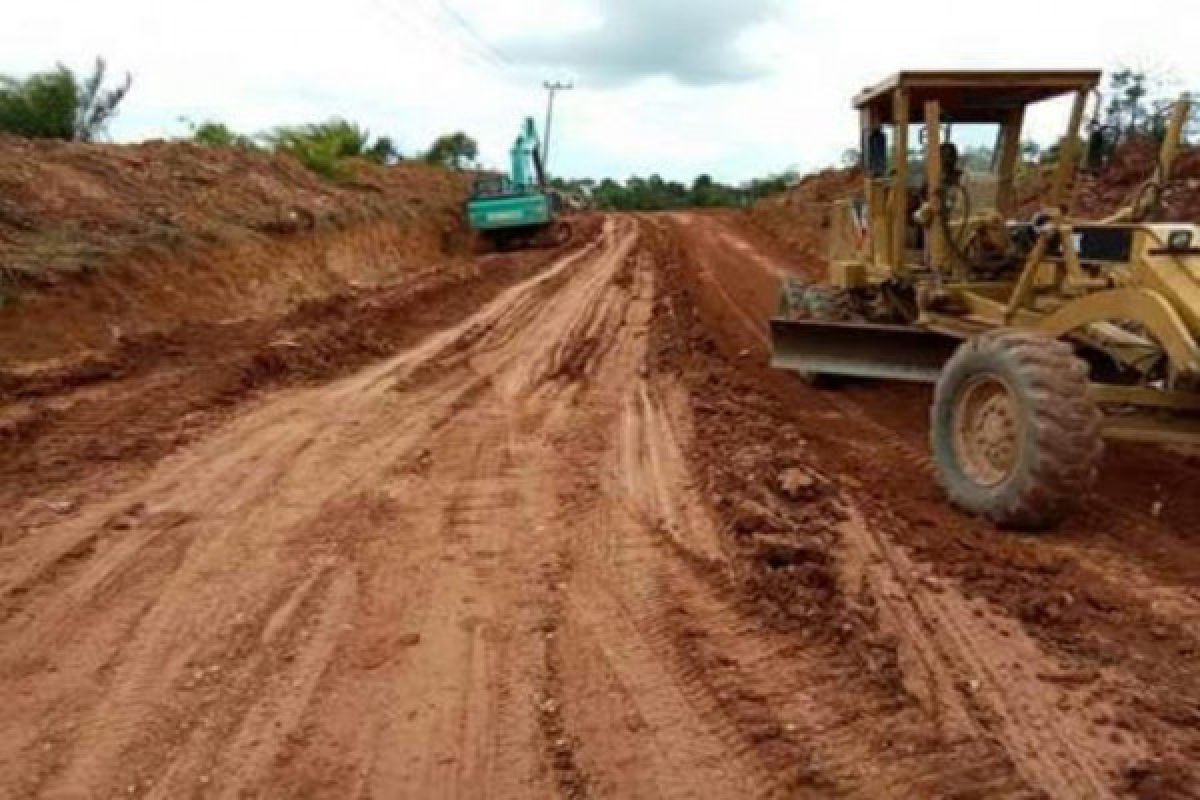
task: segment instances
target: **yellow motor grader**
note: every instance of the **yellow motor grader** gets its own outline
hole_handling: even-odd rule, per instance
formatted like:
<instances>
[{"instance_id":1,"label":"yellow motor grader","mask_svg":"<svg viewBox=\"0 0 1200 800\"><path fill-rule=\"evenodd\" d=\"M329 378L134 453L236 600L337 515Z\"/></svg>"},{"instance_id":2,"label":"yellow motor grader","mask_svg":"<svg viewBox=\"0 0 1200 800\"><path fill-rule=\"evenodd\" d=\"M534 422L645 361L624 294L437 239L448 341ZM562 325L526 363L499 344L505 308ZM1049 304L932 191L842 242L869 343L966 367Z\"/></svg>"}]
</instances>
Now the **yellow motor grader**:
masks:
<instances>
[{"instance_id":1,"label":"yellow motor grader","mask_svg":"<svg viewBox=\"0 0 1200 800\"><path fill-rule=\"evenodd\" d=\"M815 381L845 376L936 383L931 419L931 442L940 482L955 505L1007 528L1040 529L1053 526L1078 505L1095 481L1105 438L1200 445L1200 226L1157 221L1189 107L1186 94L1173 109L1155 172L1128 206L1107 219L1085 221L1072 216L1074 189L1081 157L1101 143L1097 136L1080 139L1090 98L1096 95L1099 71L924 71L900 73L855 97L862 132L863 195L837 204L832 215L829 277L822 285L785 282L778 316L771 321L774 366L802 373ZM1040 208L1019 215L1017 182L1027 109L1055 98L1071 111L1050 184Z\"/></svg>"}]
</instances>

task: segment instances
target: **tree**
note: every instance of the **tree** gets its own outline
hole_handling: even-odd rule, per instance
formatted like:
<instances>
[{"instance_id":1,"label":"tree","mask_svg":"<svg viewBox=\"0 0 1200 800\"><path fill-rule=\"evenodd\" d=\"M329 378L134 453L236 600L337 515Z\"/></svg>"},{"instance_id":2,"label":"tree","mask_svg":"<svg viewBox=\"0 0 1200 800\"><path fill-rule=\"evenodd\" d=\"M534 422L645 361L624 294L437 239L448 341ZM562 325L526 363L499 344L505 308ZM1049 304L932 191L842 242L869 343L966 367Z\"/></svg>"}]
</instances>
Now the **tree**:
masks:
<instances>
[{"instance_id":1,"label":"tree","mask_svg":"<svg viewBox=\"0 0 1200 800\"><path fill-rule=\"evenodd\" d=\"M745 206L757 199L786 189L796 181L796 172L788 171L751 181L736 187L720 183L707 174L697 176L689 187L677 181L667 181L657 174L648 177L632 176L623 184L607 178L597 184L591 183L591 195L596 207L605 210L630 211L654 211L690 208L736 207Z\"/></svg>"},{"instance_id":2,"label":"tree","mask_svg":"<svg viewBox=\"0 0 1200 800\"><path fill-rule=\"evenodd\" d=\"M377 138L373 144L365 151L364 157L376 163L383 165L388 165L393 164L401 159L401 154L390 137L383 136Z\"/></svg>"},{"instance_id":3,"label":"tree","mask_svg":"<svg viewBox=\"0 0 1200 800\"><path fill-rule=\"evenodd\" d=\"M79 87L75 119L75 139L83 141L91 141L106 129L108 122L113 118L132 85L132 76L127 72L123 83L112 89L103 88L106 69L106 62L97 56L92 74Z\"/></svg>"},{"instance_id":4,"label":"tree","mask_svg":"<svg viewBox=\"0 0 1200 800\"><path fill-rule=\"evenodd\" d=\"M105 89L106 62L97 57L92 73L82 80L70 69L60 64L52 71L34 74L22 80L0 75L0 130L32 138L50 138L81 141L92 141L103 133L130 89L133 79L127 74L123 83L111 89Z\"/></svg>"},{"instance_id":5,"label":"tree","mask_svg":"<svg viewBox=\"0 0 1200 800\"><path fill-rule=\"evenodd\" d=\"M1161 75L1123 66L1109 76L1107 102L1104 108L1101 130L1105 135L1106 150L1110 152L1121 143L1137 137L1149 137L1160 141L1165 137L1170 118L1177 98L1171 88L1175 82ZM1193 103L1184 129L1185 139L1200 134L1200 105Z\"/></svg>"},{"instance_id":6,"label":"tree","mask_svg":"<svg viewBox=\"0 0 1200 800\"><path fill-rule=\"evenodd\" d=\"M472 163L478 156L478 147L476 141L462 131L439 136L424 155L424 160L428 163L453 169L460 170Z\"/></svg>"},{"instance_id":7,"label":"tree","mask_svg":"<svg viewBox=\"0 0 1200 800\"><path fill-rule=\"evenodd\" d=\"M694 179L690 192L692 203L699 207L711 207L722 205L722 194L718 186L709 174L701 174Z\"/></svg>"}]
</instances>

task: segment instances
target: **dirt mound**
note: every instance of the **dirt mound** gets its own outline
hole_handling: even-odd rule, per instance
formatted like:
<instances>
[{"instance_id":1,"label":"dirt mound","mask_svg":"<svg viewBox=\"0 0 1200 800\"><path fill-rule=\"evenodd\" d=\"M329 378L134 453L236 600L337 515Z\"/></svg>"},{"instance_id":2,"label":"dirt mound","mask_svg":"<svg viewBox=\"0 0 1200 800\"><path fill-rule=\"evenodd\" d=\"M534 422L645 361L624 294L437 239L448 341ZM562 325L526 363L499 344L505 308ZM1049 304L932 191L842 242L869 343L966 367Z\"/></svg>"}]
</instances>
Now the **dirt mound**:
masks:
<instances>
[{"instance_id":1,"label":"dirt mound","mask_svg":"<svg viewBox=\"0 0 1200 800\"><path fill-rule=\"evenodd\" d=\"M290 157L174 142L115 145L44 142L0 136L0 366L15 367L76 358L88 352L107 349L128 336L170 329L176 325L282 314L298 306L357 286L384 284L447 255L466 253L471 243L460 210L468 186L464 175L412 163L387 168L356 163L351 180L338 185L320 179Z\"/></svg>"},{"instance_id":2,"label":"dirt mound","mask_svg":"<svg viewBox=\"0 0 1200 800\"><path fill-rule=\"evenodd\" d=\"M1081 217L1092 218L1104 216L1132 203L1138 190L1153 175L1159 152L1159 143L1149 140L1135 140L1122 145L1105 168L1096 174L1086 174L1081 179L1076 193L1077 212ZM1164 191L1162 216L1165 221L1200 221L1200 150L1193 149L1183 153L1176 161L1172 171L1172 179Z\"/></svg>"},{"instance_id":3,"label":"dirt mound","mask_svg":"<svg viewBox=\"0 0 1200 800\"><path fill-rule=\"evenodd\" d=\"M768 235L785 248L791 256L806 266L816 266L824 263L827 253L831 206L838 200L852 195L861 189L861 172L857 169L828 169L803 177L796 186L784 193L764 199L750 209L748 217L753 227Z\"/></svg>"},{"instance_id":4,"label":"dirt mound","mask_svg":"<svg viewBox=\"0 0 1200 800\"><path fill-rule=\"evenodd\" d=\"M226 148L210 148L183 142L154 141L132 145L88 144L30 140L0 135L0 270L16 280L54 284L64 273L92 271L142 250L173 250L237 241L253 234L276 234L318 229L339 229L388 214L412 216L427 208L450 208L462 199L466 186L461 175L420 165L383 168L364 163L356 165L353 180L340 185L320 179L291 157Z\"/></svg>"}]
</instances>

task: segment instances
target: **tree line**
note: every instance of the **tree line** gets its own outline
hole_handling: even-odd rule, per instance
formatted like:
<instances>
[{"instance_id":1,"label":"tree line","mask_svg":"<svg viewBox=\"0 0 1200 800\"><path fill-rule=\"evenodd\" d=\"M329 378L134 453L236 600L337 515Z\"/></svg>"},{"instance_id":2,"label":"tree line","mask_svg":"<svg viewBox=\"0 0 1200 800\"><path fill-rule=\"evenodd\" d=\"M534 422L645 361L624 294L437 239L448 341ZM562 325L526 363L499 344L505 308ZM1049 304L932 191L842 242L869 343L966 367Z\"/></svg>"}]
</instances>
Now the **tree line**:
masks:
<instances>
[{"instance_id":1,"label":"tree line","mask_svg":"<svg viewBox=\"0 0 1200 800\"><path fill-rule=\"evenodd\" d=\"M24 137L89 142L102 137L134 84L130 74L111 87L106 86L107 64L98 57L89 73L82 75L63 65L22 78L0 75L0 131ZM221 121L194 122L183 120L189 127L188 139L200 145L287 153L318 174L334 180L347 177L349 159L361 159L387 166L405 158L390 136L373 137L367 129L338 117L321 122L279 127L253 134L237 132ZM454 169L464 169L473 165L479 154L476 141L464 132L441 135L425 150L412 154L415 159Z\"/></svg>"},{"instance_id":2,"label":"tree line","mask_svg":"<svg viewBox=\"0 0 1200 800\"><path fill-rule=\"evenodd\" d=\"M60 64L55 69L21 78L0 75L0 131L26 137L91 142L103 135L134 83L130 74L109 87L105 60L97 58L91 71L83 76ZM361 159L387 166L406 159L390 136L372 136L370 131L346 119L332 118L322 122L278 127L252 134L235 131L220 121L187 122L190 132L187 138L201 145L287 153L318 174L335 181L347 177L351 159ZM556 188L592 197L593 205L604 210L642 211L745 206L765 196L785 190L798 176L793 172L785 172L735 185L718 182L709 175L699 175L690 185L653 174L648 177L635 176L621 182L612 179L554 180ZM1135 138L1164 138L1174 98L1166 92L1166 81L1143 70L1122 67L1109 75L1104 103L1088 132L1102 141L1106 153L1112 153L1120 144ZM478 145L472 137L461 131L438 136L427 148L408 157L459 171L477 167ZM1052 163L1058 159L1061 141L1044 148L1033 142L1022 144L1023 163ZM1200 105L1196 103L1185 131L1189 140L1200 136ZM968 163L991 161L991 148L976 147L963 154ZM858 150L848 150L842 156L847 167L859 160Z\"/></svg>"},{"instance_id":3,"label":"tree line","mask_svg":"<svg viewBox=\"0 0 1200 800\"><path fill-rule=\"evenodd\" d=\"M596 207L602 210L623 211L659 211L692 208L738 207L749 205L765 196L783 191L798 179L798 173L788 171L742 183L735 186L716 181L706 173L695 178L690 185L675 180L665 180L656 173L648 177L634 176L622 182L607 178L597 182L591 179L572 180L552 179L550 184L561 190L589 196Z\"/></svg>"},{"instance_id":4,"label":"tree line","mask_svg":"<svg viewBox=\"0 0 1200 800\"><path fill-rule=\"evenodd\" d=\"M335 117L323 122L292 126L280 126L255 135L242 134L219 122L190 123L192 142L212 147L235 147L241 149L289 153L309 168L327 178L340 179L346 177L349 159L361 159L384 166L395 164L406 159L390 136L372 137L368 130L350 121ZM478 157L478 146L473 138L461 131L440 136L425 150L414 154L415 160L456 170L468 169Z\"/></svg>"}]
</instances>

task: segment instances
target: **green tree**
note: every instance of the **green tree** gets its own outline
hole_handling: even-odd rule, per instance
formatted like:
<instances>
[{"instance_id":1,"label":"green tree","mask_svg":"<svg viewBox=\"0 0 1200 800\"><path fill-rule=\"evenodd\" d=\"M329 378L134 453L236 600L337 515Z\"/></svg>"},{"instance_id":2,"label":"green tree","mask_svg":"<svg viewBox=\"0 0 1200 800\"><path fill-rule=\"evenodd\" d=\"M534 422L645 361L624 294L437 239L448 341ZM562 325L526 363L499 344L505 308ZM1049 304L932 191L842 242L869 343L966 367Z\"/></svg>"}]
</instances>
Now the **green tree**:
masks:
<instances>
[{"instance_id":1,"label":"green tree","mask_svg":"<svg viewBox=\"0 0 1200 800\"><path fill-rule=\"evenodd\" d=\"M709 174L701 174L694 179L690 192L691 203L699 207L712 207L721 205L721 194L717 185Z\"/></svg>"},{"instance_id":2,"label":"green tree","mask_svg":"<svg viewBox=\"0 0 1200 800\"><path fill-rule=\"evenodd\" d=\"M32 138L51 138L81 141L91 141L100 136L114 117L132 85L132 77L127 74L123 83L109 89L105 89L106 62L98 57L91 73L82 80L71 70L60 63L54 70L31 75L22 80L7 76L0 76L0 130Z\"/></svg>"},{"instance_id":3,"label":"green tree","mask_svg":"<svg viewBox=\"0 0 1200 800\"><path fill-rule=\"evenodd\" d=\"M597 184L590 185L592 199L598 209L622 211L655 211L691 208L738 207L748 204L761 197L785 190L794 183L797 177L796 173L788 171L750 181L737 187L720 183L707 174L698 175L689 186L676 181L667 181L657 174L647 177L633 176L623 183L606 178Z\"/></svg>"},{"instance_id":4,"label":"green tree","mask_svg":"<svg viewBox=\"0 0 1200 800\"><path fill-rule=\"evenodd\" d=\"M378 164L385 165L393 164L401 159L401 154L391 138L386 136L383 136L376 139L374 143L365 151L364 157Z\"/></svg>"},{"instance_id":5,"label":"green tree","mask_svg":"<svg viewBox=\"0 0 1200 800\"><path fill-rule=\"evenodd\" d=\"M1109 152L1122 142L1138 137L1148 137L1160 140L1164 139L1177 96L1170 86L1175 82L1161 75L1123 66L1109 76L1106 102L1103 113L1101 130L1105 135L1105 149ZM1200 135L1200 105L1193 101L1185 127L1185 140Z\"/></svg>"},{"instance_id":6,"label":"green tree","mask_svg":"<svg viewBox=\"0 0 1200 800\"><path fill-rule=\"evenodd\" d=\"M478 156L478 145L473 138L461 131L440 136L436 139L424 155L424 160L428 163L446 167L452 169L461 170L473 162Z\"/></svg>"},{"instance_id":7,"label":"green tree","mask_svg":"<svg viewBox=\"0 0 1200 800\"><path fill-rule=\"evenodd\" d=\"M1108 96L1104 114L1106 127L1110 129L1118 140L1125 139L1139 132L1139 119L1146 117L1144 104L1149 91L1147 87L1147 77L1144 71L1124 67L1113 72L1109 77Z\"/></svg>"}]
</instances>

